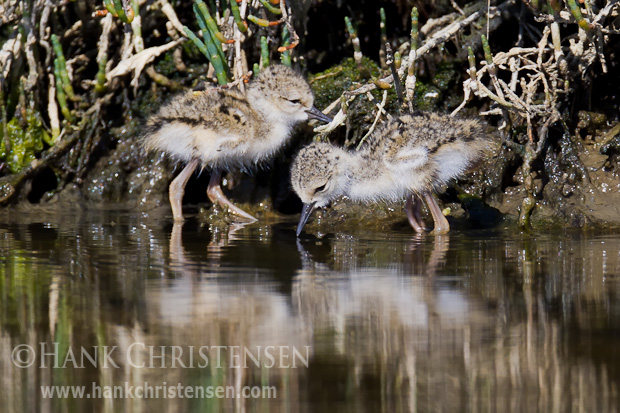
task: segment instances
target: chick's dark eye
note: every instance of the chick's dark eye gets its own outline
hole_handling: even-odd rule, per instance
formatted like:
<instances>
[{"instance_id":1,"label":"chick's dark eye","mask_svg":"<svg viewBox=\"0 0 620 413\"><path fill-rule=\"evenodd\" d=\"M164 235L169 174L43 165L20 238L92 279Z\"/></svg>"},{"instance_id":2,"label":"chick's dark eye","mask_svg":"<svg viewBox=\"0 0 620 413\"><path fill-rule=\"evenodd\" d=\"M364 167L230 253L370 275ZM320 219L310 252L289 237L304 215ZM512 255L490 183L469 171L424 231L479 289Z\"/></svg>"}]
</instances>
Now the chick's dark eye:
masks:
<instances>
[{"instance_id":1,"label":"chick's dark eye","mask_svg":"<svg viewBox=\"0 0 620 413\"><path fill-rule=\"evenodd\" d=\"M324 189L325 191L326 186L325 184L320 186L315 189L314 194L316 194L323 191Z\"/></svg>"},{"instance_id":2,"label":"chick's dark eye","mask_svg":"<svg viewBox=\"0 0 620 413\"><path fill-rule=\"evenodd\" d=\"M299 104L301 103L300 99L288 99L289 101L290 102L294 104Z\"/></svg>"}]
</instances>

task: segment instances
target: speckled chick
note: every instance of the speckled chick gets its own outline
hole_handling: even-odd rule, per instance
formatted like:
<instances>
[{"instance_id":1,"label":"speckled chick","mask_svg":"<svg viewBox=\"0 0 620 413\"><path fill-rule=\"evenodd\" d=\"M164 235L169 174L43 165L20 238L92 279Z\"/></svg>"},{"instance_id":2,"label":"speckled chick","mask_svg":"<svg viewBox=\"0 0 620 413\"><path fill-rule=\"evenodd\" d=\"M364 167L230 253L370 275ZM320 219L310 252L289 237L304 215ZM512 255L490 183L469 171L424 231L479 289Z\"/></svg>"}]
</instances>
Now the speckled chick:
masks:
<instances>
[{"instance_id":1,"label":"speckled chick","mask_svg":"<svg viewBox=\"0 0 620 413\"><path fill-rule=\"evenodd\" d=\"M207 193L212 202L228 207L230 211L249 220L256 219L234 205L222 192L220 185L222 171L234 167L252 167L269 159L287 142L295 124L313 118L328 122L332 120L313 106L313 94L308 84L302 76L290 68L278 64L264 69L256 79L249 84L245 95L233 89L216 88L202 92L189 91L174 98L147 121L144 137L144 147L150 151L163 151L173 159L189 163L170 185L169 193L174 219L183 220L181 203L186 183L198 165L212 168L213 172Z\"/></svg>"},{"instance_id":2,"label":"speckled chick","mask_svg":"<svg viewBox=\"0 0 620 413\"><path fill-rule=\"evenodd\" d=\"M396 200L407 197L406 212L410 223L416 232L425 232L420 213L420 197L426 201L435 223L435 232L441 233L449 231L449 225L431 194L453 179L458 177L479 163L489 142L484 125L474 119L461 119L433 113L420 113L413 115L404 115L386 122L372 134L368 141L357 151L349 151L329 143L314 143L302 149L292 164L291 177L293 189L305 204L297 230L298 236L314 208L325 206L339 196L346 196L356 201L369 202L384 200Z\"/></svg>"}]
</instances>

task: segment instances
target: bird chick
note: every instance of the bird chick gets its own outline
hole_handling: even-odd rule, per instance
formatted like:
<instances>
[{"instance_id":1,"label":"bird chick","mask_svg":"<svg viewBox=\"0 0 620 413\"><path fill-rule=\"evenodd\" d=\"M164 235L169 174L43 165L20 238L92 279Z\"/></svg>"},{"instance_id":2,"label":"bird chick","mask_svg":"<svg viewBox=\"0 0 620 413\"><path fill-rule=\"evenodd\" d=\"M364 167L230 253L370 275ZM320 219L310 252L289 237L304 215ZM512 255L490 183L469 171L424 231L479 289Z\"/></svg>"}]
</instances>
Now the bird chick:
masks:
<instances>
[{"instance_id":1,"label":"bird chick","mask_svg":"<svg viewBox=\"0 0 620 413\"><path fill-rule=\"evenodd\" d=\"M404 115L388 121L373 133L365 144L357 151L349 151L329 143L314 143L302 149L296 157L292 165L291 178L293 188L304 204L297 230L299 236L314 208L323 207L339 196L346 196L355 201L368 202L383 200L393 201L408 197L405 209L409 222L416 232L421 233L425 231L420 212L421 198L425 200L433 217L437 234L449 232L449 223L443 215L432 194L449 181L458 177L479 163L489 142L483 125L474 119L460 119L433 113L422 113L414 115Z\"/></svg>"},{"instance_id":2,"label":"bird chick","mask_svg":"<svg viewBox=\"0 0 620 413\"><path fill-rule=\"evenodd\" d=\"M236 206L224 195L220 186L222 171L235 167L247 168L258 165L272 157L288 140L295 124L311 119L317 119L327 122L332 120L313 106L314 97L309 85L302 76L290 68L282 65L274 65L265 69L249 84L245 95L233 89L214 88L203 92L190 91L175 97L147 121L144 136L144 147L150 151L162 151L175 160L187 162L186 166L170 185L169 194L174 220L183 221L182 200L187 182L199 164L213 169L207 191L210 201L228 207L230 212L251 221L257 221L254 217Z\"/></svg>"}]
</instances>

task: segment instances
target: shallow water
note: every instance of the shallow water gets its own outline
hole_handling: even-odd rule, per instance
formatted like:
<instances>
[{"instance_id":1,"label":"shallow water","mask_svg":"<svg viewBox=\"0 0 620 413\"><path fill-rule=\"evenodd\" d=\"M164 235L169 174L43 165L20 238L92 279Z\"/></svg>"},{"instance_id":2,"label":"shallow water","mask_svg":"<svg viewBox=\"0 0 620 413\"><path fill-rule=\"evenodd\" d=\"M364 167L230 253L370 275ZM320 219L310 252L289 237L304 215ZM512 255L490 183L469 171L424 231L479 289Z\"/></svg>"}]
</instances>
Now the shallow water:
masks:
<instances>
[{"instance_id":1,"label":"shallow water","mask_svg":"<svg viewBox=\"0 0 620 413\"><path fill-rule=\"evenodd\" d=\"M308 235L297 241L293 223L208 228L190 220L183 227L170 225L170 221L139 213L70 210L59 213L12 213L0 218L0 396L3 411L145 411L370 411L617 411L620 404L620 234L568 232L528 235L504 230L456 231L446 236L417 236L405 230L379 233L331 234L319 239ZM188 388L194 393L219 386L233 397L251 385L276 397L226 398L189 397ZM85 396L43 398L41 387L86 385ZM114 386L122 386L131 392L112 399ZM138 397L150 387L153 398Z\"/></svg>"}]
</instances>

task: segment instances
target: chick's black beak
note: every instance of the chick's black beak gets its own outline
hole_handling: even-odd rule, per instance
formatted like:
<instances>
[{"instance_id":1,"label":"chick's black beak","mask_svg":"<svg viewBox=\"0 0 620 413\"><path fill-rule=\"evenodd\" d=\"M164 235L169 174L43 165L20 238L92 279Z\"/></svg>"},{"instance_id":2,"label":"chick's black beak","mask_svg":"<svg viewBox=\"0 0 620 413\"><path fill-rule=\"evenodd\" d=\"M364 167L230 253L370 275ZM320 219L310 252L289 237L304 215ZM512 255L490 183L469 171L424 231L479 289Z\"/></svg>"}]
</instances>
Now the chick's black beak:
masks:
<instances>
[{"instance_id":1,"label":"chick's black beak","mask_svg":"<svg viewBox=\"0 0 620 413\"><path fill-rule=\"evenodd\" d=\"M308 204L304 204L301 214L300 220L298 224L296 232L296 236L299 237L300 233L302 232L303 228L308 220L313 211L315 207L316 202L315 202Z\"/></svg>"},{"instance_id":2,"label":"chick's black beak","mask_svg":"<svg viewBox=\"0 0 620 413\"><path fill-rule=\"evenodd\" d=\"M330 123L333 119L324 114L317 108L313 106L311 109L305 111L308 115L309 119L316 119L326 123Z\"/></svg>"}]
</instances>

